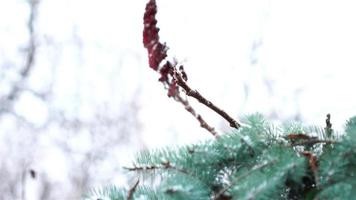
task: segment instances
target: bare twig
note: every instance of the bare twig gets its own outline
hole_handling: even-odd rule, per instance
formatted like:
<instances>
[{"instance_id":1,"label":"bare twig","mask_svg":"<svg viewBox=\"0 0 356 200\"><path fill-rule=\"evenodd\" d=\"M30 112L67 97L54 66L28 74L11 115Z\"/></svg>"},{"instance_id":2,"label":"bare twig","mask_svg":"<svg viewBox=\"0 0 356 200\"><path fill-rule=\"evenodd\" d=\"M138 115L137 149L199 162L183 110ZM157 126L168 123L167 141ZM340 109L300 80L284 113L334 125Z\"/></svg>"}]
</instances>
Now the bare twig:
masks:
<instances>
[{"instance_id":1,"label":"bare twig","mask_svg":"<svg viewBox=\"0 0 356 200\"><path fill-rule=\"evenodd\" d=\"M194 109L189 103L188 101L184 99L179 95L179 94L175 96L176 101L177 101L184 105L185 109L195 117L199 122L201 127L205 129L210 132L213 136L217 137L218 135L218 134L213 127L212 127L205 121L201 115L196 113Z\"/></svg>"},{"instance_id":2,"label":"bare twig","mask_svg":"<svg viewBox=\"0 0 356 200\"><path fill-rule=\"evenodd\" d=\"M137 167L139 166L129 167L122 167L126 170L131 171L144 171L153 170L162 169L162 167L160 166L152 165L150 166L144 166L146 167L141 166Z\"/></svg>"},{"instance_id":3,"label":"bare twig","mask_svg":"<svg viewBox=\"0 0 356 200\"><path fill-rule=\"evenodd\" d=\"M299 142L295 142L290 145L291 146L307 145L312 145L320 143L328 144L332 144L337 143L337 141L331 140L326 140L314 139L310 139L308 140L304 140Z\"/></svg>"},{"instance_id":4,"label":"bare twig","mask_svg":"<svg viewBox=\"0 0 356 200\"><path fill-rule=\"evenodd\" d=\"M183 78L181 74L175 70L174 69L173 76L175 80L176 80L178 85L184 89L186 94L189 96L194 98L214 111L221 116L230 123L230 126L234 128L239 129L241 125L224 111L209 101L204 97L196 90L192 90L190 87Z\"/></svg>"},{"instance_id":5,"label":"bare twig","mask_svg":"<svg viewBox=\"0 0 356 200\"><path fill-rule=\"evenodd\" d=\"M178 168L174 166L168 161L164 162L162 162L161 165L157 165L143 166L125 167L123 168L129 171L150 171L162 169L172 169L178 172L185 174L189 174L186 170Z\"/></svg>"},{"instance_id":6,"label":"bare twig","mask_svg":"<svg viewBox=\"0 0 356 200\"><path fill-rule=\"evenodd\" d=\"M161 170L165 169L166 170L172 170L181 174L192 177L202 182L203 183L204 181L202 180L193 173L183 168L178 167L174 165L172 165L170 161L166 161L162 162L158 165L143 166L125 167L123 168L130 171L139 172L148 171Z\"/></svg>"},{"instance_id":7,"label":"bare twig","mask_svg":"<svg viewBox=\"0 0 356 200\"><path fill-rule=\"evenodd\" d=\"M285 136L283 136L283 138L288 139L292 141L299 140L315 139L316 139L316 137L310 136L306 134L302 133L293 133L289 134Z\"/></svg>"},{"instance_id":8,"label":"bare twig","mask_svg":"<svg viewBox=\"0 0 356 200\"><path fill-rule=\"evenodd\" d=\"M136 191L137 187L139 184L139 180L137 180L135 184L134 183L133 188L132 186L128 192L127 196L127 200L131 200L133 197L134 192Z\"/></svg>"},{"instance_id":9,"label":"bare twig","mask_svg":"<svg viewBox=\"0 0 356 200\"><path fill-rule=\"evenodd\" d=\"M307 151L304 151L300 153L307 158L309 163L309 166L313 174L315 183L316 183L316 186L320 185L319 184L318 167L318 160L316 156L311 152Z\"/></svg>"}]
</instances>

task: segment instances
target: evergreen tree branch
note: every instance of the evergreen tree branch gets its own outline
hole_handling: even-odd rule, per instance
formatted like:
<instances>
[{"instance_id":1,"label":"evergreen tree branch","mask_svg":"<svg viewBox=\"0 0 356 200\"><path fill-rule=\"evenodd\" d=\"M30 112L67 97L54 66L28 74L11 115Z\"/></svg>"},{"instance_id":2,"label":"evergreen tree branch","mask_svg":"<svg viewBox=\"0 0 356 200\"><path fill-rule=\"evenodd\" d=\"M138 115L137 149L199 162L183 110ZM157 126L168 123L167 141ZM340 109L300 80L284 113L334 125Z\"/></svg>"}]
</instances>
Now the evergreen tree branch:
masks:
<instances>
[{"instance_id":1,"label":"evergreen tree branch","mask_svg":"<svg viewBox=\"0 0 356 200\"><path fill-rule=\"evenodd\" d=\"M299 199L352 199L356 194L356 182L354 178L356 162L355 156L356 152L355 142L356 126L356 117L351 119L346 126L346 135L339 140L326 140L302 133L307 129L295 127L292 123L288 130L302 130L300 134L291 134L284 136L276 134L280 129L269 129L269 123L260 115L252 115L247 117L247 126L242 127L235 133L222 135L219 139L176 149L166 149L140 152L133 167L125 169L130 171L143 172L151 172L157 169L161 178L157 186L146 185L131 187L136 189L131 189L132 199L139 198L177 200L183 199L188 200L223 200L240 199L244 200L257 199L286 199L290 200ZM129 198L128 190L108 189L98 195L113 200ZM293 144L287 146L283 143L270 141L276 139L268 135L277 135L278 139L289 139ZM309 146L319 143L336 144L331 148L314 148ZM302 151L295 151L297 145L304 147Z\"/></svg>"},{"instance_id":2,"label":"evergreen tree branch","mask_svg":"<svg viewBox=\"0 0 356 200\"><path fill-rule=\"evenodd\" d=\"M277 162L276 160L271 160L273 161L263 163L258 165L257 165L247 172L240 176L236 178L225 187L217 193L213 199L214 200L219 200L222 195L228 190L232 187L241 179L248 176L252 173L259 170L264 168Z\"/></svg>"}]
</instances>

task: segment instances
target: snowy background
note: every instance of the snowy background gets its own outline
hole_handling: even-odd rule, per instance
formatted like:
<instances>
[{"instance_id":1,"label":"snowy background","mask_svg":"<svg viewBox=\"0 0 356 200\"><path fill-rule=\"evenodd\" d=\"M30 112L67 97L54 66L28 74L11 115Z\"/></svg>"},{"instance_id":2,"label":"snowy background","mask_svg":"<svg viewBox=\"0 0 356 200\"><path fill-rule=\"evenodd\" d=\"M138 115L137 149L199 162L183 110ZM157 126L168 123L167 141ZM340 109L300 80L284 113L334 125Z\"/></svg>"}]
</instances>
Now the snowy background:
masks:
<instances>
[{"instance_id":1,"label":"snowy background","mask_svg":"<svg viewBox=\"0 0 356 200\"><path fill-rule=\"evenodd\" d=\"M212 137L181 106L167 97L166 92L158 81L159 75L148 67L146 51L142 43L143 16L146 0L0 0L0 199L52 199L78 199L91 188L113 184L123 186L132 183L121 167L129 165L138 150L191 143ZM354 24L356 5L354 1L340 0L252 0L248 1L236 0L157 0L161 40L166 42L170 48L169 55L178 59L185 67L191 86L235 118L251 113L261 112L274 121L294 120L323 126L326 114L331 113L333 126L341 131L346 119L354 115L356 110L356 98L354 94L356 57L356 28ZM222 133L231 131L226 122L212 112L191 99L190 101L209 123Z\"/></svg>"}]
</instances>

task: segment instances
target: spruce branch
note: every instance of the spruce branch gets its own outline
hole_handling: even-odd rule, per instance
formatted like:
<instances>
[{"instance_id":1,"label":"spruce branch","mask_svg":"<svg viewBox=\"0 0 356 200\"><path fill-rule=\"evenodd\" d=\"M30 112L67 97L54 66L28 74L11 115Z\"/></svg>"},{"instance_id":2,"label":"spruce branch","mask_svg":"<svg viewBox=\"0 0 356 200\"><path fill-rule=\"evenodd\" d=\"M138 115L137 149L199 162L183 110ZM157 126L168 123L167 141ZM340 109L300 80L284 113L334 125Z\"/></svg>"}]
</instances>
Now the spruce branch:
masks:
<instances>
[{"instance_id":1,"label":"spruce branch","mask_svg":"<svg viewBox=\"0 0 356 200\"><path fill-rule=\"evenodd\" d=\"M134 192L136 191L137 187L138 186L140 181L139 182L139 178L134 185L129 189L127 196L127 200L132 200Z\"/></svg>"},{"instance_id":2,"label":"spruce branch","mask_svg":"<svg viewBox=\"0 0 356 200\"><path fill-rule=\"evenodd\" d=\"M290 143L286 146L284 142L272 142L266 145L271 138L262 136L271 132L267 131L269 125L258 114L249 118L251 123L241 128L240 133L222 135L219 139L181 148L177 150L171 149L164 149L160 151L144 152L140 154L132 168L126 168L127 170L142 173L150 173L155 174L156 170L161 178L156 186L148 185L134 186L130 189L110 190L99 196L103 199L128 199L140 196L150 199L224 200L239 199L325 199L329 198L350 199L356 195L354 189L355 159L355 142L349 137L344 137L332 140L315 137L306 133L293 131L287 136L278 135L277 137L287 139ZM306 147L320 143L336 143L332 149L324 148L293 148L298 145ZM348 122L346 134L355 134L355 123Z\"/></svg>"},{"instance_id":3,"label":"spruce branch","mask_svg":"<svg viewBox=\"0 0 356 200\"><path fill-rule=\"evenodd\" d=\"M252 169L238 177L237 177L232 181L225 187L217 193L213 199L214 200L220 200L222 195L224 195L224 193L235 185L241 179L248 176L252 173L259 170L264 168L277 162L277 160L273 160L269 162L265 162L261 164L254 166Z\"/></svg>"},{"instance_id":4,"label":"spruce branch","mask_svg":"<svg viewBox=\"0 0 356 200\"><path fill-rule=\"evenodd\" d=\"M159 170L172 170L178 173L179 175L177 176L181 176L184 175L184 176L192 178L202 184L206 184L205 183L199 176L198 177L195 173L183 168L181 168L171 164L172 163L168 161L165 161L158 165L142 166L126 167L123 168L130 171L139 172ZM172 173L167 171L165 172L168 172L170 174ZM206 186L208 186L207 184Z\"/></svg>"}]
</instances>

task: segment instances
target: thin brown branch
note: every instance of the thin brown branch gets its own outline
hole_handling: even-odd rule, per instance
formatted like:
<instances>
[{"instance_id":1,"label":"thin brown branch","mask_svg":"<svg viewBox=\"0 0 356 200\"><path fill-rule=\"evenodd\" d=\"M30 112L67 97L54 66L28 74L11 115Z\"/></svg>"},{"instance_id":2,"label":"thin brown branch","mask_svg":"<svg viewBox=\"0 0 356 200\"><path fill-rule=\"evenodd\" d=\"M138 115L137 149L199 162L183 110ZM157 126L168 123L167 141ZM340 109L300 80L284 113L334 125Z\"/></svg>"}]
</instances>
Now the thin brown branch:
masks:
<instances>
[{"instance_id":1,"label":"thin brown branch","mask_svg":"<svg viewBox=\"0 0 356 200\"><path fill-rule=\"evenodd\" d=\"M175 80L176 80L178 85L184 89L186 94L189 96L194 98L214 111L222 117L229 122L230 126L234 128L239 129L241 125L235 120L230 116L223 110L218 107L201 95L197 90L192 90L191 88L186 82L183 78L181 74L175 70L174 69L173 76Z\"/></svg>"},{"instance_id":2,"label":"thin brown branch","mask_svg":"<svg viewBox=\"0 0 356 200\"><path fill-rule=\"evenodd\" d=\"M152 166L143 166L145 167L141 166L127 167L122 167L126 170L131 171L144 171L153 170L162 169L162 167L160 166L150 165Z\"/></svg>"},{"instance_id":3,"label":"thin brown branch","mask_svg":"<svg viewBox=\"0 0 356 200\"><path fill-rule=\"evenodd\" d=\"M137 187L139 184L139 180L137 180L135 184L134 183L133 188L132 186L128 192L127 196L127 200L131 200L133 197L134 192L136 191Z\"/></svg>"},{"instance_id":4,"label":"thin brown branch","mask_svg":"<svg viewBox=\"0 0 356 200\"><path fill-rule=\"evenodd\" d=\"M194 178L204 183L204 181L202 180L193 173L183 168L180 168L176 166L172 165L170 161L163 161L165 162L161 162L160 165L141 166L128 167L124 167L124 169L131 171L139 172L146 171L163 170L163 169L167 170L173 170L177 172Z\"/></svg>"},{"instance_id":5,"label":"thin brown branch","mask_svg":"<svg viewBox=\"0 0 356 200\"><path fill-rule=\"evenodd\" d=\"M321 143L328 144L333 144L338 142L334 140L329 140L313 139L308 139L310 140L305 140L298 142L294 142L289 146L293 146L308 145L312 145Z\"/></svg>"},{"instance_id":6,"label":"thin brown branch","mask_svg":"<svg viewBox=\"0 0 356 200\"><path fill-rule=\"evenodd\" d=\"M178 168L174 166L168 161L166 162L162 162L161 165L157 165L143 166L125 167L123 168L129 171L150 171L162 169L172 169L184 174L189 174L186 170Z\"/></svg>"},{"instance_id":7,"label":"thin brown branch","mask_svg":"<svg viewBox=\"0 0 356 200\"><path fill-rule=\"evenodd\" d=\"M304 151L300 153L308 159L309 166L313 174L315 183L316 183L316 186L320 185L319 184L318 167L318 160L316 156L316 155L311 152L307 151Z\"/></svg>"},{"instance_id":8,"label":"thin brown branch","mask_svg":"<svg viewBox=\"0 0 356 200\"><path fill-rule=\"evenodd\" d=\"M289 134L283 137L283 138L291 140L291 141L300 140L305 139L303 140L310 139L315 139L315 137L310 136L306 134L300 133L292 133L290 134Z\"/></svg>"}]
</instances>

